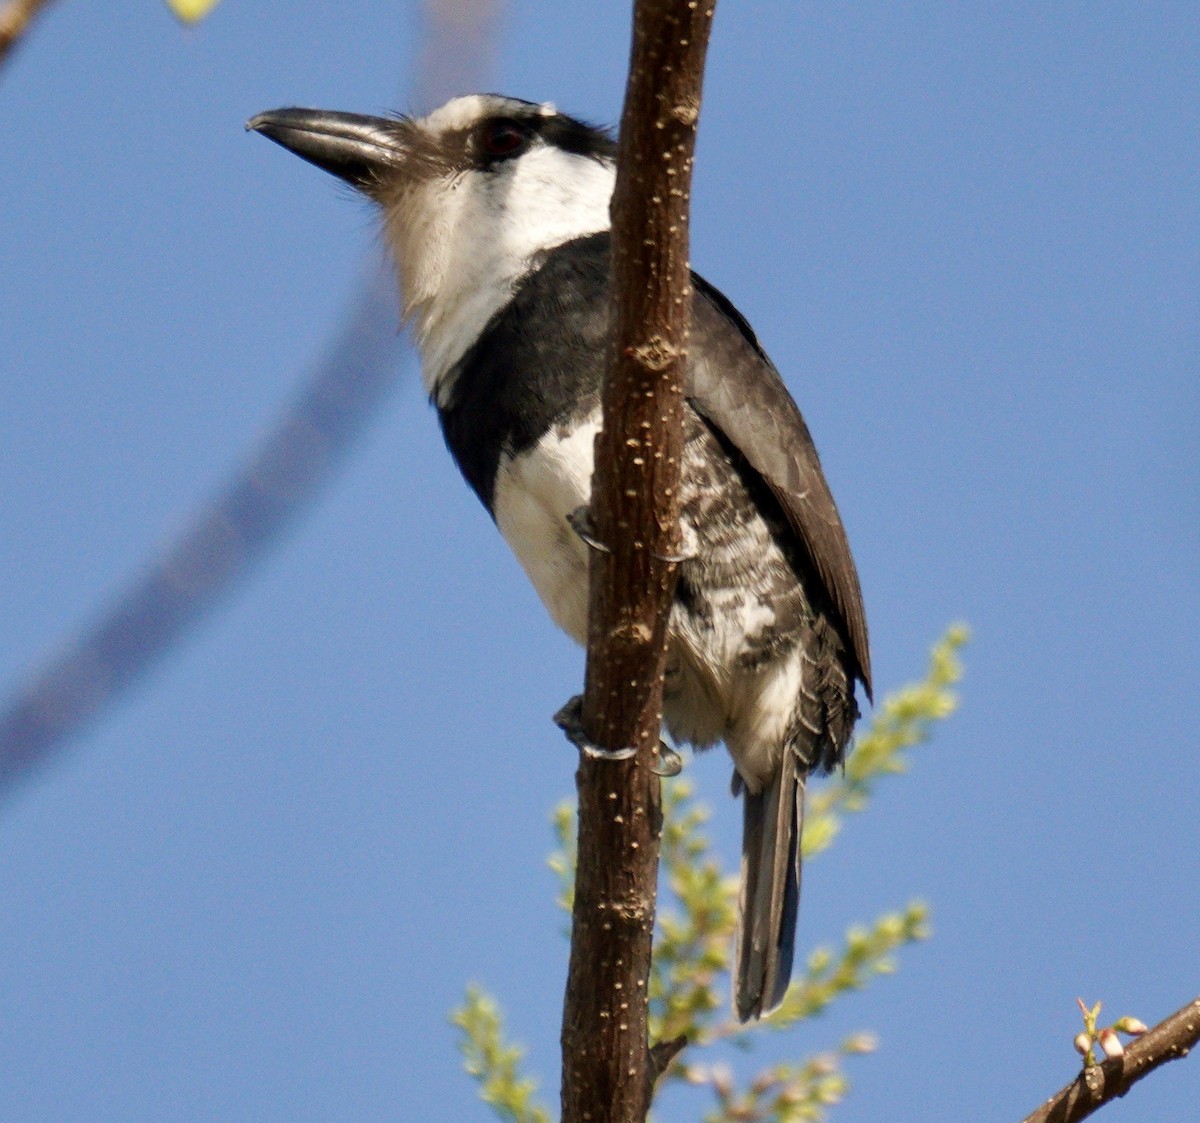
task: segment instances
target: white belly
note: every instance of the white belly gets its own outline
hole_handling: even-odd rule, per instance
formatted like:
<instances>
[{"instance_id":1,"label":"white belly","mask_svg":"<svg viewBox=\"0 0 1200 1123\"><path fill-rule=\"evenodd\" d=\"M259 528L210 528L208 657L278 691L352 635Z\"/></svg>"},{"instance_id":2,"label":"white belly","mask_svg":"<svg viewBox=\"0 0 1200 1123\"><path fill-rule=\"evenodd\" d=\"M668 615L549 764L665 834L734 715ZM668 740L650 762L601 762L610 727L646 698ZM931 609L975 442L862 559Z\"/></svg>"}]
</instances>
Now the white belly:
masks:
<instances>
[{"instance_id":1,"label":"white belly","mask_svg":"<svg viewBox=\"0 0 1200 1123\"><path fill-rule=\"evenodd\" d=\"M500 462L493 491L493 511L498 526L555 622L579 643L587 642L588 566L587 547L567 521L567 516L590 501L594 440L599 428L599 412L568 432L553 426L533 449Z\"/></svg>"},{"instance_id":2,"label":"white belly","mask_svg":"<svg viewBox=\"0 0 1200 1123\"><path fill-rule=\"evenodd\" d=\"M674 738L702 747L723 739L750 791L757 792L774 776L803 682L803 649L799 644L764 662L746 666L741 654L775 618L775 606L739 583L743 574L736 561L747 550L760 559L780 552L764 522L756 517L743 524L735 541L718 525L705 534L703 525L689 527L709 565L696 576L715 575L725 583L703 591L704 610L696 617L675 604L670 623L664 716ZM598 412L570 431L555 426L531 450L500 462L493 491L493 511L498 526L555 622L579 643L586 643L588 604L588 548L567 520L571 513L589 504L595 440L600 425ZM709 482L692 464L695 485L703 490ZM703 517L707 510L702 502L694 513ZM728 574L711 566L726 563Z\"/></svg>"}]
</instances>

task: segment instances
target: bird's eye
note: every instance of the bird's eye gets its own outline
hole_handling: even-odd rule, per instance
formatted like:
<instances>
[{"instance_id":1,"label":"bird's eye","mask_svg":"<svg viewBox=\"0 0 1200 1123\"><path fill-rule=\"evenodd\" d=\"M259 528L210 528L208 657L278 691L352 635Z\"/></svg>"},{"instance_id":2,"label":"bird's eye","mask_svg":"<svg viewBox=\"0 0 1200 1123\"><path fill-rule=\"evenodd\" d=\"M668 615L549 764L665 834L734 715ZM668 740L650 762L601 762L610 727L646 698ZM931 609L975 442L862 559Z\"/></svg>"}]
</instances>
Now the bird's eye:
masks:
<instances>
[{"instance_id":1,"label":"bird's eye","mask_svg":"<svg viewBox=\"0 0 1200 1123\"><path fill-rule=\"evenodd\" d=\"M517 155L527 148L531 138L529 130L521 124L511 119L502 118L489 121L484 124L480 137L482 152L489 158L500 159Z\"/></svg>"}]
</instances>

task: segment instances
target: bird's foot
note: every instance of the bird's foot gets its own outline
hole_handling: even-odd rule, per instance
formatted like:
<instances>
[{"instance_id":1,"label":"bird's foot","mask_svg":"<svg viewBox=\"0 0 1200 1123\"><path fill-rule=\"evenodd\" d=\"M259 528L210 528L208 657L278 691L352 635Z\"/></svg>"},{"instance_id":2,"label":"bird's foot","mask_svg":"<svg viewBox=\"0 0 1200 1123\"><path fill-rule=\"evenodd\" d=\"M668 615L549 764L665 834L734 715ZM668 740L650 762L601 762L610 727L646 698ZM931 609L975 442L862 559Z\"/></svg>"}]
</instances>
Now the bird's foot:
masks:
<instances>
[{"instance_id":1,"label":"bird's foot","mask_svg":"<svg viewBox=\"0 0 1200 1123\"><path fill-rule=\"evenodd\" d=\"M627 760L636 755L637 750L636 746L617 749L607 749L594 743L587 738L583 728L582 711L583 700L582 695L575 695L554 715L553 720L582 754L594 759L617 761Z\"/></svg>"},{"instance_id":2,"label":"bird's foot","mask_svg":"<svg viewBox=\"0 0 1200 1123\"><path fill-rule=\"evenodd\" d=\"M587 546L602 553L612 553L611 548L595 537L589 506L584 505L576 508L566 516L568 523Z\"/></svg>"},{"instance_id":3,"label":"bird's foot","mask_svg":"<svg viewBox=\"0 0 1200 1123\"><path fill-rule=\"evenodd\" d=\"M589 507L585 505L576 508L566 516L568 523L587 546L601 553L612 554L611 547L596 537ZM667 554L654 553L655 560L670 564L680 564L691 560L698 555L693 541L695 537L694 533L689 536L685 534L682 550Z\"/></svg>"},{"instance_id":4,"label":"bird's foot","mask_svg":"<svg viewBox=\"0 0 1200 1123\"><path fill-rule=\"evenodd\" d=\"M660 777L667 778L679 775L683 768L683 760L680 754L660 738L656 752L656 762L651 765L651 771Z\"/></svg>"},{"instance_id":5,"label":"bird's foot","mask_svg":"<svg viewBox=\"0 0 1200 1123\"><path fill-rule=\"evenodd\" d=\"M637 752L636 746L611 750L602 747L589 740L584 731L582 717L582 696L576 694L552 718L566 736L583 754L595 759L618 761L631 759ZM650 770L660 777L674 777L682 771L683 763L681 755L660 739L655 752L656 759Z\"/></svg>"}]
</instances>

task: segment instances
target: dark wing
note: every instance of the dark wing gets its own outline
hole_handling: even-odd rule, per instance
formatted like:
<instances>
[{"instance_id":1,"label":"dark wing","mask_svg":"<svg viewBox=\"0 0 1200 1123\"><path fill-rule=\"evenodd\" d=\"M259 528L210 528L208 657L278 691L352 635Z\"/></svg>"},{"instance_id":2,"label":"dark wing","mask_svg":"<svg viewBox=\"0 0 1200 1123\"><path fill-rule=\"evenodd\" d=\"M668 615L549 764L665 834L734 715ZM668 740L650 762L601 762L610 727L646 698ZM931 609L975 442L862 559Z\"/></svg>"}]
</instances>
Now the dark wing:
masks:
<instances>
[{"instance_id":1,"label":"dark wing","mask_svg":"<svg viewBox=\"0 0 1200 1123\"><path fill-rule=\"evenodd\" d=\"M798 408L747 322L722 293L693 273L695 290L687 394L694 407L739 450L777 498L789 523L809 557L839 618L858 674L870 699L872 690L867 627L858 577L847 538L807 426Z\"/></svg>"}]
</instances>

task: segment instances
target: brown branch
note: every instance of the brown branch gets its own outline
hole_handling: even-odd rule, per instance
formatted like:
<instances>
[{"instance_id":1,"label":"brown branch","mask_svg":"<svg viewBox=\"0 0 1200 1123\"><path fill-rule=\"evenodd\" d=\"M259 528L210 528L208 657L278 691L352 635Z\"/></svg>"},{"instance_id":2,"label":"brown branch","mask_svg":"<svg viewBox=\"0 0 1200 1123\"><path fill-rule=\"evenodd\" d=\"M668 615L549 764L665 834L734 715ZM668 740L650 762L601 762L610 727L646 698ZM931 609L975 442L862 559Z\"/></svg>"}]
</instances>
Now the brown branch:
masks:
<instances>
[{"instance_id":1,"label":"brown branch","mask_svg":"<svg viewBox=\"0 0 1200 1123\"><path fill-rule=\"evenodd\" d=\"M1122 1056L1086 1067L1074 1081L1059 1091L1037 1110L1025 1118L1021 1123L1074 1123L1089 1116L1105 1104L1126 1094L1134 1084L1164 1063L1184 1057L1200 1040L1200 998L1197 998L1132 1042Z\"/></svg>"},{"instance_id":2,"label":"brown branch","mask_svg":"<svg viewBox=\"0 0 1200 1123\"><path fill-rule=\"evenodd\" d=\"M562 1123L642 1123L648 1110L657 1069L647 1039L647 990L654 918L661 812L658 779L650 770L660 731L667 614L673 593L678 536L678 490L682 441L683 379L690 314L690 282L687 233L692 159L713 0L639 0L635 5L630 71L620 135L613 209L613 347L603 398L604 425L597 439L591 518L594 537L606 547L591 554L589 638L583 723L588 740L609 750L636 746L636 755L621 762L582 754L577 779L579 803L578 859L570 963L563 1019Z\"/></svg>"},{"instance_id":3,"label":"brown branch","mask_svg":"<svg viewBox=\"0 0 1200 1123\"><path fill-rule=\"evenodd\" d=\"M11 0L8 4L0 10L0 65L6 62L11 51L27 32L35 19L51 0Z\"/></svg>"}]
</instances>

